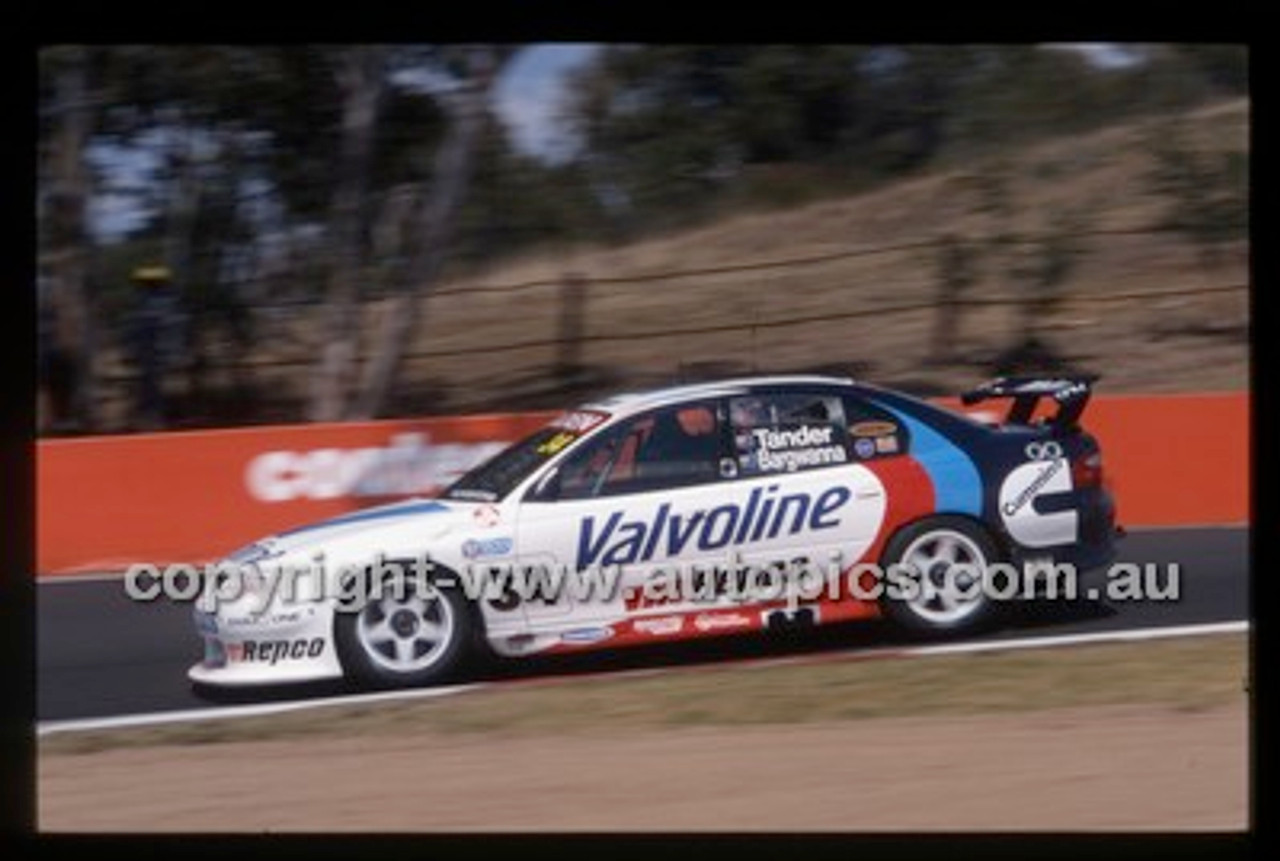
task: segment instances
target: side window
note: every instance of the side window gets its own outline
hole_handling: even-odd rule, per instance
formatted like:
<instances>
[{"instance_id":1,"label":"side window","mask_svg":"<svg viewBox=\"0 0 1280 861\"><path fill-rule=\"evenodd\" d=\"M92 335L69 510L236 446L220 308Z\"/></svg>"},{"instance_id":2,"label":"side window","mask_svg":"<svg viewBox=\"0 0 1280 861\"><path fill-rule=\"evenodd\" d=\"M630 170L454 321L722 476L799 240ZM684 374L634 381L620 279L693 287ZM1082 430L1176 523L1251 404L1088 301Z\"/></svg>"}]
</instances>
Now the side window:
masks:
<instances>
[{"instance_id":1,"label":"side window","mask_svg":"<svg viewBox=\"0 0 1280 861\"><path fill-rule=\"evenodd\" d=\"M721 425L714 403L704 402L665 408L644 414L613 429L568 458L560 471L558 499L576 499L641 492L686 486L717 480L719 476Z\"/></svg>"},{"instance_id":2,"label":"side window","mask_svg":"<svg viewBox=\"0 0 1280 861\"><path fill-rule=\"evenodd\" d=\"M730 399L729 410L738 473L745 476L790 472L843 464L850 460L844 408L840 397L832 395L788 393L772 395L749 395Z\"/></svg>"},{"instance_id":3,"label":"side window","mask_svg":"<svg viewBox=\"0 0 1280 861\"><path fill-rule=\"evenodd\" d=\"M856 460L865 460L907 453L909 444L908 431L895 416L887 411L871 404L860 398L846 396L844 400L845 414L852 445L852 452Z\"/></svg>"}]
</instances>

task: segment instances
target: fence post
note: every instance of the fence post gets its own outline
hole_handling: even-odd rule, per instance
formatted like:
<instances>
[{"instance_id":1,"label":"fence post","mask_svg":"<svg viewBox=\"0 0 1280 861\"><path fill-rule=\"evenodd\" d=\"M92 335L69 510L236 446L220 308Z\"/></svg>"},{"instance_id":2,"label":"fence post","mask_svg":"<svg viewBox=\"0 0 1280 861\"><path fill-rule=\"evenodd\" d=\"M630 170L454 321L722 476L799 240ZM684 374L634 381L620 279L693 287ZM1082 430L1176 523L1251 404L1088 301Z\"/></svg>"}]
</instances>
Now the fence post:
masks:
<instances>
[{"instance_id":1,"label":"fence post","mask_svg":"<svg viewBox=\"0 0 1280 861\"><path fill-rule=\"evenodd\" d=\"M583 331L584 308L586 297L586 280L580 273L566 272L560 288L560 308L557 338L557 357L555 367L556 376L563 381L575 376L581 368L581 342Z\"/></svg>"}]
</instances>

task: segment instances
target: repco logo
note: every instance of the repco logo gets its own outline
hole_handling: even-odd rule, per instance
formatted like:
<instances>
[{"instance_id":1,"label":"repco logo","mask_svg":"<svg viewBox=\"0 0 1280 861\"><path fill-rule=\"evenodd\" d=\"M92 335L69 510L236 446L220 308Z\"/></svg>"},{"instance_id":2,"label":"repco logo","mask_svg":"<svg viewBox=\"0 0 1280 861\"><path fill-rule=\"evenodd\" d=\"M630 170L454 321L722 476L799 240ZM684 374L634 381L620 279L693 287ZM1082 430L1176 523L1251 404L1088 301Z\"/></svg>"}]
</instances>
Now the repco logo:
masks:
<instances>
[{"instance_id":1,"label":"repco logo","mask_svg":"<svg viewBox=\"0 0 1280 861\"><path fill-rule=\"evenodd\" d=\"M271 451L258 455L248 464L245 475L246 486L253 497L264 502L281 502L300 498L328 499L346 496L379 496L427 494L446 486L460 475L505 447L505 443L430 444L425 434L410 433L393 436L390 446L353 449L324 448L307 451Z\"/></svg>"},{"instance_id":2,"label":"repco logo","mask_svg":"<svg viewBox=\"0 0 1280 861\"><path fill-rule=\"evenodd\" d=\"M295 660L320 657L324 650L326 641L322 638L263 641L248 640L243 642L239 657L243 662L261 662L273 665L282 660Z\"/></svg>"}]
</instances>

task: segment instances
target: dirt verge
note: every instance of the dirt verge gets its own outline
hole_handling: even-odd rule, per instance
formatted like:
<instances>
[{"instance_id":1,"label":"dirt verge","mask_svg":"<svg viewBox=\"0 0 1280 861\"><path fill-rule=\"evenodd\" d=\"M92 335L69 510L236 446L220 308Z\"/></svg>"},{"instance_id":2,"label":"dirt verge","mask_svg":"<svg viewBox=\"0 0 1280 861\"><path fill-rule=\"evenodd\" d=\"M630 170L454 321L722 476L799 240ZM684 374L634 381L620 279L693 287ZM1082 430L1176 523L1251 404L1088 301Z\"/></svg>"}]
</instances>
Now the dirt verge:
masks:
<instances>
[{"instance_id":1,"label":"dirt verge","mask_svg":"<svg viewBox=\"0 0 1280 861\"><path fill-rule=\"evenodd\" d=\"M38 827L48 831L605 830L803 830L1240 829L1248 824L1248 733L1245 638L1231 636L963 656L685 669L646 677L572 679L493 687L439 701L318 710L286 719L253 718L160 729L55 736L41 740L38 767Z\"/></svg>"},{"instance_id":2,"label":"dirt verge","mask_svg":"<svg viewBox=\"0 0 1280 861\"><path fill-rule=\"evenodd\" d=\"M112 750L83 757L59 757L40 762L40 830L148 831L697 830L806 830L1241 829L1247 826L1247 716L1243 702L1199 711L1130 706L949 718L888 718L791 726L682 729L563 737L412 736L407 738L239 742L216 746Z\"/></svg>"}]
</instances>

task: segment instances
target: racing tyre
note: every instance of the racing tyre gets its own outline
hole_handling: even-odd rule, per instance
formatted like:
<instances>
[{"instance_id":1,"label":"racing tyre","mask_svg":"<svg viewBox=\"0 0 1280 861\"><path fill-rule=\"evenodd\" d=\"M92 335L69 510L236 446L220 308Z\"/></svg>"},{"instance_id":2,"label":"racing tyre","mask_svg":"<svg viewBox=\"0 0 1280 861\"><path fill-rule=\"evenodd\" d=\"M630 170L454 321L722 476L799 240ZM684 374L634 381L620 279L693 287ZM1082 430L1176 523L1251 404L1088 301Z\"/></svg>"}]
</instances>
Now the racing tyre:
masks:
<instances>
[{"instance_id":1,"label":"racing tyre","mask_svg":"<svg viewBox=\"0 0 1280 861\"><path fill-rule=\"evenodd\" d=\"M987 567L1002 560L997 546L981 527L961 517L938 516L911 525L896 533L886 547L883 563L886 569L894 563L909 565L919 576L912 578L916 588L903 590L894 597L892 576L887 582L880 603L886 616L911 632L925 636L938 637L972 631L989 623L995 615L996 603L983 592L982 576Z\"/></svg>"},{"instance_id":2,"label":"racing tyre","mask_svg":"<svg viewBox=\"0 0 1280 861\"><path fill-rule=\"evenodd\" d=\"M431 685L455 676L472 655L479 628L473 608L456 589L417 582L416 578L389 575L382 581L381 589L369 589L370 598L361 609L336 613L334 631L339 656L347 677L364 686L383 688Z\"/></svg>"}]
</instances>

